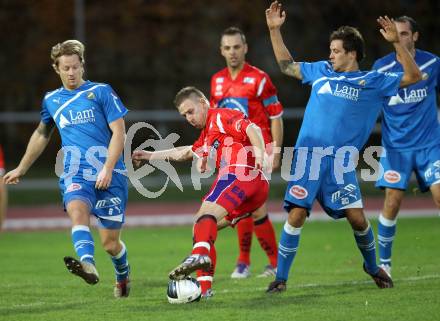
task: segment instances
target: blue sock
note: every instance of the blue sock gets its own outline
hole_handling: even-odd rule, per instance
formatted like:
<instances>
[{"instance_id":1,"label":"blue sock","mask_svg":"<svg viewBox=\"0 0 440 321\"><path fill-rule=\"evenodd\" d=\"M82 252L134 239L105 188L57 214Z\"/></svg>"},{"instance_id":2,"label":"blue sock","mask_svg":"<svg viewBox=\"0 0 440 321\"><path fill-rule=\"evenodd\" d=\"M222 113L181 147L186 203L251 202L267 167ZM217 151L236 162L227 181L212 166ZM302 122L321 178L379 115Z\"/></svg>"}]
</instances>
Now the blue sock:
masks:
<instances>
[{"instance_id":1,"label":"blue sock","mask_svg":"<svg viewBox=\"0 0 440 321\"><path fill-rule=\"evenodd\" d=\"M94 243L92 235L88 226L82 225L76 225L72 227L72 242L77 255L81 261L89 262L90 263L95 264L94 257Z\"/></svg>"},{"instance_id":2,"label":"blue sock","mask_svg":"<svg viewBox=\"0 0 440 321\"><path fill-rule=\"evenodd\" d=\"M354 236L358 247L364 259L364 263L366 268L370 273L374 274L378 272L379 268L376 263L375 241L373 232L369 223L368 224L368 228L364 231L358 231L354 230Z\"/></svg>"},{"instance_id":3,"label":"blue sock","mask_svg":"<svg viewBox=\"0 0 440 321\"><path fill-rule=\"evenodd\" d=\"M287 281L290 268L292 264L297 251L301 231L302 227L300 228L296 228L292 226L286 221L281 236L279 244L278 253L278 258L276 280L282 280Z\"/></svg>"},{"instance_id":4,"label":"blue sock","mask_svg":"<svg viewBox=\"0 0 440 321\"><path fill-rule=\"evenodd\" d=\"M391 261L392 247L394 238L396 231L396 220L392 220L386 219L382 214L379 216L378 231L378 242L380 263L391 266Z\"/></svg>"},{"instance_id":5,"label":"blue sock","mask_svg":"<svg viewBox=\"0 0 440 321\"><path fill-rule=\"evenodd\" d=\"M130 268L127 259L127 252L125 244L121 241L120 242L122 246L122 250L116 256L112 256L111 259L115 269L116 277L117 281L121 281L127 278L129 274L130 270Z\"/></svg>"}]
</instances>

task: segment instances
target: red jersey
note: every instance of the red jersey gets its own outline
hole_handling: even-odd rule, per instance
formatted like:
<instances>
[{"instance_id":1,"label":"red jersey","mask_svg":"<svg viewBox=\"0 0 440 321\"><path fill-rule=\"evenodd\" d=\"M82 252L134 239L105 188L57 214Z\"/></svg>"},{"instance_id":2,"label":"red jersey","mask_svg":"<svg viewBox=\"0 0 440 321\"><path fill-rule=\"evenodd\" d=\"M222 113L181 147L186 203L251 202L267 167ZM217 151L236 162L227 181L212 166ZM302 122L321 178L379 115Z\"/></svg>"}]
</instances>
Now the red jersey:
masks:
<instances>
[{"instance_id":1,"label":"red jersey","mask_svg":"<svg viewBox=\"0 0 440 321\"><path fill-rule=\"evenodd\" d=\"M272 138L270 128L270 119L276 118L281 116L283 112L283 108L277 97L277 91L267 74L263 71L245 62L243 69L239 73L235 79L231 78L228 68L225 68L212 76L211 81L210 101L211 107L227 108L239 110L245 114L251 121L260 127L266 144L272 142Z\"/></svg>"},{"instance_id":2,"label":"red jersey","mask_svg":"<svg viewBox=\"0 0 440 321\"><path fill-rule=\"evenodd\" d=\"M202 131L200 136L192 146L193 152L200 157L213 157L213 154L216 153L216 167L221 173L228 172L234 172L234 167L246 167L253 168L255 164L255 160L251 153L253 149L246 133L248 126L252 124L245 116L244 114L238 111L229 109L208 109L205 127Z\"/></svg>"}]
</instances>

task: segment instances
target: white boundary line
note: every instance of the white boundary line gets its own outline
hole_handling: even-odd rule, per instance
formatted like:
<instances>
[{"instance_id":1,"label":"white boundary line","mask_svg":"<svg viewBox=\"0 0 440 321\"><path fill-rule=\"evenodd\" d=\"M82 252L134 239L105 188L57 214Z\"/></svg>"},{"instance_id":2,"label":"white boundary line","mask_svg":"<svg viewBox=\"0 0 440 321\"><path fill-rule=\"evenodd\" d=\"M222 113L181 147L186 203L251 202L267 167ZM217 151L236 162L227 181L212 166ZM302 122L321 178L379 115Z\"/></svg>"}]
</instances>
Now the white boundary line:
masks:
<instances>
[{"instance_id":1,"label":"white boundary line","mask_svg":"<svg viewBox=\"0 0 440 321\"><path fill-rule=\"evenodd\" d=\"M373 284L374 286L374 282L370 278L369 280L341 282L327 283L323 283L295 284L294 282L288 283L287 291L293 288L314 288L318 287L322 288L331 287L340 287L346 285L354 285ZM440 274L431 274L433 275L417 276L402 278L393 278L393 282L414 282L428 280L440 279ZM268 287L248 287L244 287L229 289L217 290L216 293L240 293L260 291L265 291Z\"/></svg>"},{"instance_id":2,"label":"white boundary line","mask_svg":"<svg viewBox=\"0 0 440 321\"><path fill-rule=\"evenodd\" d=\"M171 215L167 214L143 215L132 215L127 217L124 226L129 227L156 226L165 226L188 225L193 224L193 218L194 214L190 213L184 213L186 214ZM15 219L6 219L4 228L8 231L21 230L56 229L65 228L71 228L71 223L67 216L63 218L37 218ZM434 217L439 216L438 209L431 209L407 210L401 210L399 214L399 218L406 217L416 218L419 217ZM312 212L308 220L311 221L327 221L332 219L322 211L318 212ZM287 216L285 212L270 212L270 217L273 222L284 222ZM368 218L377 218L379 214L380 210L367 210L365 212Z\"/></svg>"}]
</instances>

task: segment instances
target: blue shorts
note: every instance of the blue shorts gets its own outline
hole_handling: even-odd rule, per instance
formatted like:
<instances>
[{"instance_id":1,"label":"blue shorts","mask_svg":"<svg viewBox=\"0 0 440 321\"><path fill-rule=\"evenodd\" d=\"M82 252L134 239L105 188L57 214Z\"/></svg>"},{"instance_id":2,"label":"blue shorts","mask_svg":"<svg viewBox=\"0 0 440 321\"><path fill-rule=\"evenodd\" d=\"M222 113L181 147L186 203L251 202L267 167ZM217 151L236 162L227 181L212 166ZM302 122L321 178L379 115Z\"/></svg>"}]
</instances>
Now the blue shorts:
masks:
<instances>
[{"instance_id":1,"label":"blue shorts","mask_svg":"<svg viewBox=\"0 0 440 321\"><path fill-rule=\"evenodd\" d=\"M430 186L436 184L440 184L440 144L426 148L412 151L407 151L387 150L385 157L380 157L380 164L383 168L383 175L376 181L376 187L381 188L391 188L395 189L406 190L412 173L414 171L421 191L424 192L428 191Z\"/></svg>"},{"instance_id":2,"label":"blue shorts","mask_svg":"<svg viewBox=\"0 0 440 321\"><path fill-rule=\"evenodd\" d=\"M69 178L69 182L67 186L64 179L61 178L59 184L63 201L64 209L70 201L77 200L81 200L88 204L91 212L97 219L100 227L108 229L120 229L125 220L125 212L128 195L128 180L126 176L117 173L113 173L112 180L110 186L107 190L99 190L95 189L95 182L86 180L80 175Z\"/></svg>"},{"instance_id":3,"label":"blue shorts","mask_svg":"<svg viewBox=\"0 0 440 321\"><path fill-rule=\"evenodd\" d=\"M288 212L295 207L301 207L307 209L308 215L316 198L328 215L335 219L345 217L345 209L352 208L363 208L362 200L355 169L350 170L346 173L341 169L341 165L343 166L344 161L331 156L319 156L320 161L316 161L317 153L307 152L306 156L295 150L290 174L291 176L285 195L284 202L284 208Z\"/></svg>"}]
</instances>

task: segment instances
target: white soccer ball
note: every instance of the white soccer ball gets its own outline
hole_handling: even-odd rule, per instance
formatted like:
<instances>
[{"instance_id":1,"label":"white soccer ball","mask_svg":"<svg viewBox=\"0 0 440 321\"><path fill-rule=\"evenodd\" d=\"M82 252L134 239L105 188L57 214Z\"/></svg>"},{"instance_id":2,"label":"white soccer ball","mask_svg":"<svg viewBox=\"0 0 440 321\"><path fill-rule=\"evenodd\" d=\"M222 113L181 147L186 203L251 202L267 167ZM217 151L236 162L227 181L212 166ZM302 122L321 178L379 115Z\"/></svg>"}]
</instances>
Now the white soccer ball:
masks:
<instances>
[{"instance_id":1,"label":"white soccer ball","mask_svg":"<svg viewBox=\"0 0 440 321\"><path fill-rule=\"evenodd\" d=\"M194 278L189 276L182 280L172 280L168 282L167 296L169 303L174 304L179 304L188 303L200 300L201 294L201 290L200 283Z\"/></svg>"}]
</instances>

